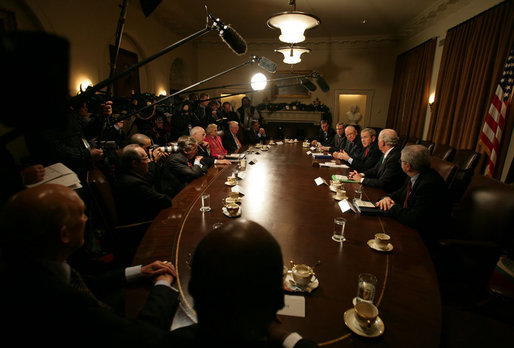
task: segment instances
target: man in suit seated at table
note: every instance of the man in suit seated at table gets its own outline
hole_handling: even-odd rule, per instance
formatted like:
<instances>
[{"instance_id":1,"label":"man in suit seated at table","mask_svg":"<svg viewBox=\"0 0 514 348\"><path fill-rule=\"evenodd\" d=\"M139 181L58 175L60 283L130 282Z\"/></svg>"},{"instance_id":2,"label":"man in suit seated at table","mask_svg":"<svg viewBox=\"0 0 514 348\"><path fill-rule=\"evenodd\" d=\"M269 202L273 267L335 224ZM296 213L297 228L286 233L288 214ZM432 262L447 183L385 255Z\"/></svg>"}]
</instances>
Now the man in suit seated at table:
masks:
<instances>
[{"instance_id":1,"label":"man in suit seated at table","mask_svg":"<svg viewBox=\"0 0 514 348\"><path fill-rule=\"evenodd\" d=\"M197 141L198 145L198 150L197 155L203 157L203 162L209 167L215 164L222 165L229 165L231 164L230 160L213 158L210 153L209 143L205 140L206 132L202 127L198 126L192 128L190 132L191 137L192 137Z\"/></svg>"},{"instance_id":2,"label":"man in suit seated at table","mask_svg":"<svg viewBox=\"0 0 514 348\"><path fill-rule=\"evenodd\" d=\"M208 167L202 156L198 156L198 144L194 137L188 136L183 136L178 139L178 152L170 156L165 162L161 180L161 187L164 193L165 192L167 183L170 177L176 177L180 184L180 188L179 191L191 181L206 174Z\"/></svg>"},{"instance_id":3,"label":"man in suit seated at table","mask_svg":"<svg viewBox=\"0 0 514 348\"><path fill-rule=\"evenodd\" d=\"M158 192L153 185L144 177L148 174L150 160L143 148L136 144L130 144L123 149L120 160L122 172L121 176L117 180L115 186L115 196L119 218L123 223L128 223L152 220L161 210L171 206L171 199L168 195ZM175 180L175 185L179 184Z\"/></svg>"},{"instance_id":4,"label":"man in suit seated at table","mask_svg":"<svg viewBox=\"0 0 514 348\"><path fill-rule=\"evenodd\" d=\"M320 130L318 135L311 143L312 146L325 146L329 147L333 143L333 139L336 134L336 133L333 128L331 128L327 120L321 120Z\"/></svg>"},{"instance_id":5,"label":"man in suit seated at table","mask_svg":"<svg viewBox=\"0 0 514 348\"><path fill-rule=\"evenodd\" d=\"M401 168L400 161L401 152L398 146L398 136L395 130L391 129L385 129L380 132L378 139L378 146L382 154L380 160L371 168L362 172L355 171L351 172L349 178L368 186L380 188L389 193L394 191L401 187L405 179L405 175Z\"/></svg>"},{"instance_id":6,"label":"man in suit seated at table","mask_svg":"<svg viewBox=\"0 0 514 348\"><path fill-rule=\"evenodd\" d=\"M276 314L284 305L283 276L283 260L280 246L271 234L257 223L243 219L235 221L211 232L202 239L195 250L192 261L189 291L194 301L194 308L198 316L198 324L185 327L172 331L172 347L224 347L228 348L243 347L292 347L299 348L317 347L316 343L301 338L298 334L285 331L278 322Z\"/></svg>"},{"instance_id":7,"label":"man in suit seated at table","mask_svg":"<svg viewBox=\"0 0 514 348\"><path fill-rule=\"evenodd\" d=\"M227 150L229 154L237 153L241 150L242 144L237 134L239 130L238 122L234 121L229 121L228 131L223 134L222 141L223 147Z\"/></svg>"},{"instance_id":8,"label":"man in suit seated at table","mask_svg":"<svg viewBox=\"0 0 514 348\"><path fill-rule=\"evenodd\" d=\"M250 126L248 130L245 130L244 139L244 144L249 145L253 145L261 142L267 140L267 137L264 128L261 128L258 120L253 120L251 121L250 122Z\"/></svg>"},{"instance_id":9,"label":"man in suit seated at table","mask_svg":"<svg viewBox=\"0 0 514 348\"><path fill-rule=\"evenodd\" d=\"M389 195L381 199L377 204L380 209L389 211L393 217L402 223L418 230L429 246L432 246L436 237L443 237L440 235L435 235L436 231L440 231L449 224L450 214L450 203L448 189L446 184L442 177L430 166L430 151L424 145L408 145L401 152L401 167L408 177L403 186Z\"/></svg>"},{"instance_id":10,"label":"man in suit seated at table","mask_svg":"<svg viewBox=\"0 0 514 348\"><path fill-rule=\"evenodd\" d=\"M347 162L353 169L359 172L362 172L371 168L380 160L381 156L381 152L378 147L378 143L376 141L376 131L372 128L366 128L361 131L361 140L363 148L360 155L356 155L350 156L346 151L338 152L333 152L333 157Z\"/></svg>"},{"instance_id":11,"label":"man in suit seated at table","mask_svg":"<svg viewBox=\"0 0 514 348\"><path fill-rule=\"evenodd\" d=\"M336 134L333 138L332 144L329 146L322 146L322 150L330 152L330 153L337 152L344 150L347 141L345 133L345 127L344 123L340 122L338 122L336 126Z\"/></svg>"},{"instance_id":12,"label":"man in suit seated at table","mask_svg":"<svg viewBox=\"0 0 514 348\"><path fill-rule=\"evenodd\" d=\"M350 156L355 157L360 156L363 146L361 141L361 137L358 134L358 132L354 125L348 125L345 129L345 135L347 140L343 151L344 151Z\"/></svg>"},{"instance_id":13,"label":"man in suit seated at table","mask_svg":"<svg viewBox=\"0 0 514 348\"><path fill-rule=\"evenodd\" d=\"M178 304L178 293L170 287L177 275L170 262L156 261L148 265L110 271L104 274L82 275L68 264L67 260L84 245L84 232L87 219L84 203L73 190L62 185L44 184L20 192L10 198L3 211L0 220L2 263L0 269L2 284L0 288L0 306L6 319L2 325L2 337L9 342L16 342L15 346L32 347L39 346L60 347L165 347L172 319ZM119 313L120 308L111 300L114 292L137 279L153 281L154 285L137 319L130 319Z\"/></svg>"}]
</instances>

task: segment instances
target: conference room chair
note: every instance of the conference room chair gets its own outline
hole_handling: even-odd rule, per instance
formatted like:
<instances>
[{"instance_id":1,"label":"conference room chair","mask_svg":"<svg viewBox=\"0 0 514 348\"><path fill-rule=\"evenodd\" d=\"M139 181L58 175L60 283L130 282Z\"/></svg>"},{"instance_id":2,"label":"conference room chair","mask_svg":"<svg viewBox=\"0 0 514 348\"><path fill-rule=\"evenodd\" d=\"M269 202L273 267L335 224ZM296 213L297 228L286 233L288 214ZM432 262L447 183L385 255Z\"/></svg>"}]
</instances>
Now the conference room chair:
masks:
<instances>
[{"instance_id":1,"label":"conference room chair","mask_svg":"<svg viewBox=\"0 0 514 348\"><path fill-rule=\"evenodd\" d=\"M441 159L433 155L429 157L431 162L431 167L439 173L446 183L449 188L451 184L457 170L457 169L456 165L450 162Z\"/></svg>"},{"instance_id":2,"label":"conference room chair","mask_svg":"<svg viewBox=\"0 0 514 348\"><path fill-rule=\"evenodd\" d=\"M475 170L481 155L473 150L468 150L460 149L455 151L455 154L452 161L457 167L456 173L452 183L450 187L450 191L451 197L453 202L458 202L461 198L470 182Z\"/></svg>"},{"instance_id":3,"label":"conference room chair","mask_svg":"<svg viewBox=\"0 0 514 348\"><path fill-rule=\"evenodd\" d=\"M453 225L454 234L451 238L438 241L441 247L437 267L440 274L444 290L451 292L455 291L456 297L463 296L462 300L477 301L482 301L488 290L490 281L498 261L503 254L508 253L514 254L514 187L483 175L475 175L453 215Z\"/></svg>"},{"instance_id":4,"label":"conference room chair","mask_svg":"<svg viewBox=\"0 0 514 348\"><path fill-rule=\"evenodd\" d=\"M95 168L88 171L86 179L87 188L91 198L91 215L89 217L95 225L94 228L104 230L106 249L112 251L114 257L114 261L121 266L126 266L130 264L143 235L146 230L150 225L152 221L145 221L124 225L119 222L113 193L111 185L107 178L101 170Z\"/></svg>"},{"instance_id":5,"label":"conference room chair","mask_svg":"<svg viewBox=\"0 0 514 348\"><path fill-rule=\"evenodd\" d=\"M446 161L451 161L455 152L454 148L446 144L435 144L433 151L432 150L432 155Z\"/></svg>"}]
</instances>

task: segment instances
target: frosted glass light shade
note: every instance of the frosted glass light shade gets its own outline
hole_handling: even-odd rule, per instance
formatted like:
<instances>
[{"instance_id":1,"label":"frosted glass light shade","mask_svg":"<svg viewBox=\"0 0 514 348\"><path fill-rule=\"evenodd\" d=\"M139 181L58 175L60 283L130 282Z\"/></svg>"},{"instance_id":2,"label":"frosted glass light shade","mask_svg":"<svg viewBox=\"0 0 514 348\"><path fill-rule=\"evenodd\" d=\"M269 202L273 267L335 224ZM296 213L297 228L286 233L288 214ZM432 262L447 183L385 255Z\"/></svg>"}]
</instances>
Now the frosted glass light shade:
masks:
<instances>
[{"instance_id":1,"label":"frosted glass light shade","mask_svg":"<svg viewBox=\"0 0 514 348\"><path fill-rule=\"evenodd\" d=\"M320 19L313 15L307 13L296 11L289 11L276 14L269 18L267 22L268 26L272 28L281 30L281 34L279 37L280 41L293 44L305 41L304 31L317 26L321 23Z\"/></svg>"},{"instance_id":2,"label":"frosted glass light shade","mask_svg":"<svg viewBox=\"0 0 514 348\"><path fill-rule=\"evenodd\" d=\"M300 62L301 62L301 55L304 53L309 53L311 50L308 48L307 48L295 46L291 47L284 47L277 49L275 49L275 52L279 52L283 54L284 56L283 62L287 64L296 64Z\"/></svg>"}]
</instances>

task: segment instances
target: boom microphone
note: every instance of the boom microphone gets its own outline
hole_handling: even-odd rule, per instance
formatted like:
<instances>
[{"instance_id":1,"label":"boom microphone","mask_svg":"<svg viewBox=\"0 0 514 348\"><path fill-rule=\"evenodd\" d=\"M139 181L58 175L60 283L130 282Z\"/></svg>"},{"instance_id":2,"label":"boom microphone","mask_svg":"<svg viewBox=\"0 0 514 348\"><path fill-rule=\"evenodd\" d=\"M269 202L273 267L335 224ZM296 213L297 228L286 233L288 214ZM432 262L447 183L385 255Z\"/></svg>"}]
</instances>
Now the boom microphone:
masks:
<instances>
[{"instance_id":1,"label":"boom microphone","mask_svg":"<svg viewBox=\"0 0 514 348\"><path fill-rule=\"evenodd\" d=\"M247 51L247 46L246 42L240 34L234 29L229 25L225 25L219 18L215 18L210 14L207 15L213 20L213 27L219 31L219 35L231 50L238 55L244 55Z\"/></svg>"},{"instance_id":2,"label":"boom microphone","mask_svg":"<svg viewBox=\"0 0 514 348\"><path fill-rule=\"evenodd\" d=\"M313 74L313 78L316 78L316 81L318 85L323 92L325 92L329 91L330 88L326 81L319 73L315 72Z\"/></svg>"},{"instance_id":3,"label":"boom microphone","mask_svg":"<svg viewBox=\"0 0 514 348\"><path fill-rule=\"evenodd\" d=\"M276 63L265 57L263 57L253 56L252 58L254 62L257 62L259 67L260 67L266 70L271 73L275 73L276 71L277 66Z\"/></svg>"},{"instance_id":4,"label":"boom microphone","mask_svg":"<svg viewBox=\"0 0 514 348\"><path fill-rule=\"evenodd\" d=\"M305 87L310 91L315 91L317 89L314 83L312 83L309 79L305 78L300 78L300 80L301 84Z\"/></svg>"}]
</instances>

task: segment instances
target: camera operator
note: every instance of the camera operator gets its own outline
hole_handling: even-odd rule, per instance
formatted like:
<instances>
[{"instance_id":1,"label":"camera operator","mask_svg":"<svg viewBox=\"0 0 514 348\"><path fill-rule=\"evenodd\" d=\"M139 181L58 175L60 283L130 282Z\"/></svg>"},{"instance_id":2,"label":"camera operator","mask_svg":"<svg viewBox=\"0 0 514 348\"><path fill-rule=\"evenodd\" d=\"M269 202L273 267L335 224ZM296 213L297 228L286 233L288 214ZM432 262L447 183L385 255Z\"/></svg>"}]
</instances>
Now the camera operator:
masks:
<instances>
[{"instance_id":1,"label":"camera operator","mask_svg":"<svg viewBox=\"0 0 514 348\"><path fill-rule=\"evenodd\" d=\"M194 104L190 101L186 100L183 103L180 109L175 112L171 120L172 135L172 139L175 140L182 136L188 136L192 128L201 124L193 109Z\"/></svg>"}]
</instances>

